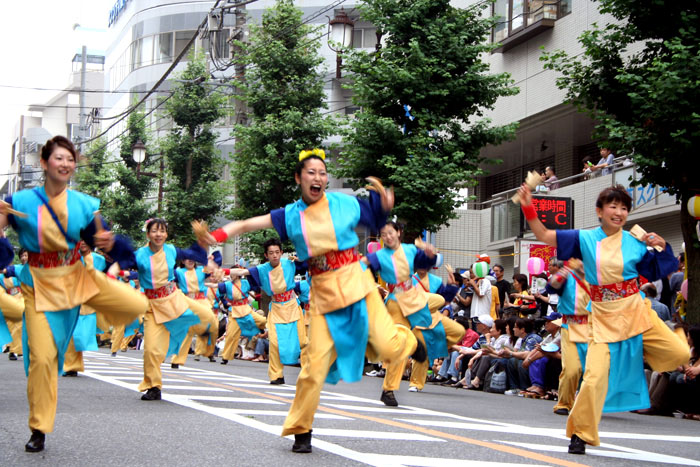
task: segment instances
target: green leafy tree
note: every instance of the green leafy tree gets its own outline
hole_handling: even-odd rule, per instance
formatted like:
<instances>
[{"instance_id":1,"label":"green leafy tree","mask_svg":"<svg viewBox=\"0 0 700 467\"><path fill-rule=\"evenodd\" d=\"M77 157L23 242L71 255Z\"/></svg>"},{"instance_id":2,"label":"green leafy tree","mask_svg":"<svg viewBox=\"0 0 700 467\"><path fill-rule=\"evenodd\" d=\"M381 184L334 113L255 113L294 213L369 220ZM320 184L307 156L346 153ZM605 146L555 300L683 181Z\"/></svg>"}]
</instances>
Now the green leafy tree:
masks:
<instances>
[{"instance_id":1,"label":"green leafy tree","mask_svg":"<svg viewBox=\"0 0 700 467\"><path fill-rule=\"evenodd\" d=\"M109 204L109 191L114 182L113 164L108 159L107 145L105 140L99 139L90 144L80 161L79 168L76 172L74 179L78 190L85 193L100 199L103 211Z\"/></svg>"},{"instance_id":2,"label":"green leafy tree","mask_svg":"<svg viewBox=\"0 0 700 467\"><path fill-rule=\"evenodd\" d=\"M140 244L145 238L142 229L145 221L155 215L155 205L152 201L147 199L152 192L154 184L152 178L137 174L138 165L133 159L133 146L138 140L147 145L149 139L146 130L144 114L140 111L135 111L128 116L127 123L127 131L120 137L120 149L117 162L114 166L114 177L117 184L112 195L106 203L103 211L106 219L113 222L115 231L129 236L136 244ZM153 170L153 157L148 157L140 166L141 171L147 172ZM147 148L147 153L151 152Z\"/></svg>"},{"instance_id":3,"label":"green leafy tree","mask_svg":"<svg viewBox=\"0 0 700 467\"><path fill-rule=\"evenodd\" d=\"M319 70L323 60L318 51L321 44L318 28L303 23L301 10L295 7L292 0L279 0L275 6L264 11L261 25L250 24L250 43L236 43L242 50L240 64L246 67L245 78L234 82L241 91L240 99L247 104L250 111L250 125L235 125L236 151L233 166L236 183L236 206L231 214L236 218L245 218L263 214L292 202L298 195L293 173L301 150L320 146L325 138L336 132L337 122L322 111L326 108L323 86L323 76ZM246 236L243 247L250 252L258 252L262 236Z\"/></svg>"},{"instance_id":4,"label":"green leafy tree","mask_svg":"<svg viewBox=\"0 0 700 467\"><path fill-rule=\"evenodd\" d=\"M225 97L209 86L209 75L205 59L202 55L191 55L186 68L179 76L173 89L173 95L166 104L167 112L174 122L173 128L162 144L162 150L167 162L168 182L165 199L165 215L169 224L170 235L174 243L180 246L187 246L195 240L189 223L194 219L203 219L211 224L220 213L226 196L226 191L220 179L224 164L215 146L216 134L211 127L224 113L223 106L225 102Z\"/></svg>"},{"instance_id":5,"label":"green leafy tree","mask_svg":"<svg viewBox=\"0 0 700 467\"><path fill-rule=\"evenodd\" d=\"M689 285L688 322L700 324L700 247L695 229L696 221L690 217L686 209L687 200L700 192L700 181L690 168L689 161L697 159L697 149L700 145L700 113L697 106L700 101L700 37L698 33L700 2L696 0L684 2L663 1L637 2L630 0L600 0L600 11L613 16L619 22L601 27L595 25L578 38L585 52L580 56L572 57L561 51L543 54L544 66L562 73L557 82L559 87L567 90L568 99L590 114L597 122L598 134L610 148L632 156L641 175L636 184L655 184L665 188L681 202L681 227L686 246Z\"/></svg>"},{"instance_id":6,"label":"green leafy tree","mask_svg":"<svg viewBox=\"0 0 700 467\"><path fill-rule=\"evenodd\" d=\"M490 74L481 57L494 47L486 41L495 19L482 17L479 8L459 9L451 6L449 0L366 0L360 9L362 17L376 26L387 42L379 50L370 52L356 49L347 53L347 67L356 105L361 106L344 141L341 174L360 184L365 176L374 175L396 188L395 214L407 223L407 233L414 235L424 229L435 231L456 215L454 210L464 201L457 190L475 183L475 176L483 173L479 166L483 159L479 155L480 149L489 144L497 144L513 136L516 124L496 128L483 115L485 110L492 108L499 97L518 93L508 74Z\"/></svg>"}]
</instances>

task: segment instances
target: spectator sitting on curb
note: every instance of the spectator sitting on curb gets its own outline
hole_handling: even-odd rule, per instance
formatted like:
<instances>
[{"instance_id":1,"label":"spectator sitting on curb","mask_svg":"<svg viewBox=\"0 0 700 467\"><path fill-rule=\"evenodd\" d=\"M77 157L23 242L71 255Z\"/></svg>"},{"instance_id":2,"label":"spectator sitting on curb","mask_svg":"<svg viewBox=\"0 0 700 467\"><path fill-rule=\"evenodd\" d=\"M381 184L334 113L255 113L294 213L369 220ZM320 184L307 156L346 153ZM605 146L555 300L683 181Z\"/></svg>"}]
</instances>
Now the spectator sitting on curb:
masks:
<instances>
[{"instance_id":1,"label":"spectator sitting on curb","mask_svg":"<svg viewBox=\"0 0 700 467\"><path fill-rule=\"evenodd\" d=\"M558 313L552 313L546 317L545 328L548 334L541 343L537 345L523 361L523 368L529 369L529 375L532 385L525 391L540 397L545 396L546 388L558 388L558 378L561 371L560 332L562 315ZM547 382L557 380L554 384Z\"/></svg>"},{"instance_id":2,"label":"spectator sitting on curb","mask_svg":"<svg viewBox=\"0 0 700 467\"><path fill-rule=\"evenodd\" d=\"M504 394L511 395L516 395L522 390L526 389L530 384L529 372L527 368L523 368L523 362L542 340L541 336L534 332L534 322L528 319L518 318L515 324L514 333L519 339L520 344L516 343L515 350L503 349L500 356L509 359L506 369L507 375L507 385L508 389Z\"/></svg>"},{"instance_id":3,"label":"spectator sitting on curb","mask_svg":"<svg viewBox=\"0 0 700 467\"><path fill-rule=\"evenodd\" d=\"M460 374L467 369L468 363L472 357L476 355L481 349L481 347L486 345L490 340L490 336L488 333L494 324L494 320L488 315L483 315L477 318L473 318L472 321L476 326L479 337L472 347L462 347L459 352L459 355L456 359L454 367L460 369ZM464 377L463 379L452 385L452 387L459 388L466 387L468 383Z\"/></svg>"}]
</instances>

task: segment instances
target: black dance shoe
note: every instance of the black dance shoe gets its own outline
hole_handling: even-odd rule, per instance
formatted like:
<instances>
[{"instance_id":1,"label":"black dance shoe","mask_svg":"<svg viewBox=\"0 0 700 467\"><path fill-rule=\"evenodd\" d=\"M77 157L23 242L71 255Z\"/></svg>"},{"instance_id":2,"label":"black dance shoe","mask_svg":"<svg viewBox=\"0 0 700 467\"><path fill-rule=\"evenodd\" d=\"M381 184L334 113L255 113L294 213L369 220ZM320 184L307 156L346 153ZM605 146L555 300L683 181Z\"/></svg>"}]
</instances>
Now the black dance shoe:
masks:
<instances>
[{"instance_id":1,"label":"black dance shoe","mask_svg":"<svg viewBox=\"0 0 700 467\"><path fill-rule=\"evenodd\" d=\"M285 384L285 382L284 377L280 377L282 378L278 378L272 381L270 381L270 384L275 385L280 385Z\"/></svg>"},{"instance_id":2,"label":"black dance shoe","mask_svg":"<svg viewBox=\"0 0 700 467\"><path fill-rule=\"evenodd\" d=\"M25 444L25 452L39 452L44 450L45 438L45 434L38 430L32 430L32 434L29 441Z\"/></svg>"},{"instance_id":3,"label":"black dance shoe","mask_svg":"<svg viewBox=\"0 0 700 467\"><path fill-rule=\"evenodd\" d=\"M8 356L9 360L14 361L16 361L18 359L15 353L10 352Z\"/></svg>"},{"instance_id":4,"label":"black dance shoe","mask_svg":"<svg viewBox=\"0 0 700 467\"><path fill-rule=\"evenodd\" d=\"M300 434L295 434L295 441L291 450L296 453L311 453L312 451L311 441L312 435L311 436L311 429L309 432Z\"/></svg>"},{"instance_id":5,"label":"black dance shoe","mask_svg":"<svg viewBox=\"0 0 700 467\"><path fill-rule=\"evenodd\" d=\"M172 370L173 369L179 369L179 364L173 363L171 365Z\"/></svg>"},{"instance_id":6,"label":"black dance shoe","mask_svg":"<svg viewBox=\"0 0 700 467\"><path fill-rule=\"evenodd\" d=\"M380 399L386 406L394 407L398 406L398 403L396 399L393 391L382 391L382 393Z\"/></svg>"},{"instance_id":7,"label":"black dance shoe","mask_svg":"<svg viewBox=\"0 0 700 467\"><path fill-rule=\"evenodd\" d=\"M65 371L62 376L65 377L76 377L78 376L78 372L76 371Z\"/></svg>"},{"instance_id":8,"label":"black dance shoe","mask_svg":"<svg viewBox=\"0 0 700 467\"><path fill-rule=\"evenodd\" d=\"M574 434L571 438L570 443L568 447L568 454L585 454L585 447L586 443L580 438Z\"/></svg>"},{"instance_id":9,"label":"black dance shoe","mask_svg":"<svg viewBox=\"0 0 700 467\"><path fill-rule=\"evenodd\" d=\"M141 401L142 400L148 401L161 400L161 392L160 388L156 387L153 387L148 389L146 393L141 397Z\"/></svg>"}]
</instances>

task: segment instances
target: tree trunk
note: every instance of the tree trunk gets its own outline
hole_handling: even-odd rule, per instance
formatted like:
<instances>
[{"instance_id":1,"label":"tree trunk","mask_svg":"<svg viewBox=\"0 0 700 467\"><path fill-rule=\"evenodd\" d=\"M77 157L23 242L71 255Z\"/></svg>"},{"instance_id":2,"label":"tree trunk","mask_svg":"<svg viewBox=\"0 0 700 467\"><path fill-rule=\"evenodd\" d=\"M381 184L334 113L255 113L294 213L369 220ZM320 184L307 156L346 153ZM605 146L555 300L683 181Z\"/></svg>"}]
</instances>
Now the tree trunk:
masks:
<instances>
[{"instance_id":1,"label":"tree trunk","mask_svg":"<svg viewBox=\"0 0 700 467\"><path fill-rule=\"evenodd\" d=\"M688 299L686 307L686 322L691 325L694 324L700 324L700 242L697 235L696 228L697 220L690 215L687 210L687 202L691 195L683 195L681 202L681 227L685 244L686 262L688 285Z\"/></svg>"}]
</instances>

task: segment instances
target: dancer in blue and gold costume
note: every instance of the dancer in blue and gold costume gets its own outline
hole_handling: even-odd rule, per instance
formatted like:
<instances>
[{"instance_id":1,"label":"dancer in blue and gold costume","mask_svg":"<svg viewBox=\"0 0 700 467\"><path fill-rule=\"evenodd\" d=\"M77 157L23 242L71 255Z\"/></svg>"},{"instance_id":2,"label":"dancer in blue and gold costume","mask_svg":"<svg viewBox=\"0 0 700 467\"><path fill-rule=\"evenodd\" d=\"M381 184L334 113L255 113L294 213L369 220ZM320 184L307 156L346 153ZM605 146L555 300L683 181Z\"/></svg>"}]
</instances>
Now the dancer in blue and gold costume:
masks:
<instances>
[{"instance_id":1,"label":"dancer in blue and gold costume","mask_svg":"<svg viewBox=\"0 0 700 467\"><path fill-rule=\"evenodd\" d=\"M412 277L414 286L422 288L428 296L428 306L431 313L431 324L427 328L415 327L414 333L418 339L424 343L428 340L427 346L429 359L424 362L412 361L409 391L420 391L425 387L429 365L437 358L446 357L450 348L460 342L464 336L465 330L463 326L441 313L442 307L453 300L459 289L455 282L452 273L448 274L449 280L445 285L439 276L428 272L431 261L426 257L414 260L415 272Z\"/></svg>"},{"instance_id":2,"label":"dancer in blue and gold costume","mask_svg":"<svg viewBox=\"0 0 700 467\"><path fill-rule=\"evenodd\" d=\"M385 301L388 312L395 323L414 329L418 327L428 330L432 324L431 310L428 304L428 294L420 287L413 286L414 261L419 261L427 267L432 267L436 260L436 251L433 245L425 245L425 251L412 244L401 243L402 229L396 222L391 221L381 228L381 237L384 247L375 253L369 253L362 261L369 265L373 272L378 272L381 278L387 285L389 293ZM386 373L380 398L387 406L399 406L394 393L399 387L408 360L385 363ZM428 349L428 355L439 353L434 347ZM440 340L444 341L444 334L441 339L435 339L435 345ZM424 346L425 340L418 339Z\"/></svg>"},{"instance_id":3,"label":"dancer in blue and gold costume","mask_svg":"<svg viewBox=\"0 0 700 467\"><path fill-rule=\"evenodd\" d=\"M268 261L261 265L247 269L232 269L230 274L249 275L252 289L260 288L271 297L270 310L267 318L269 338L269 359L268 374L271 384L284 384L283 364L292 365L297 364L301 358L302 367L306 356L307 339L303 316L294 291L296 285L295 278L297 274L306 272L306 264L280 257L283 253L280 238L270 238L263 243L265 257Z\"/></svg>"},{"instance_id":4,"label":"dancer in blue and gold costume","mask_svg":"<svg viewBox=\"0 0 700 467\"><path fill-rule=\"evenodd\" d=\"M334 383L341 379L351 383L362 379L365 350L374 362L379 359L385 362L402 361L415 352L418 345L416 339L407 327L394 324L384 306L370 271L363 268L355 249L359 241L354 229L361 223L376 232L385 224L387 214L393 206L393 193L374 180L376 192L371 192L369 201L338 193L325 193L328 179L323 150L302 151L294 178L301 187L301 199L269 214L231 223L211 233L209 243L221 242L230 236L261 229L274 227L283 241L291 240L300 260L308 260L311 283L310 308L311 317L307 364L303 365L297 380L295 397L283 427L282 436L295 434L293 452L306 453L311 452L311 429L324 380Z\"/></svg>"},{"instance_id":5,"label":"dancer in blue and gold costume","mask_svg":"<svg viewBox=\"0 0 700 467\"><path fill-rule=\"evenodd\" d=\"M267 319L259 313L255 312L250 304L249 295L251 288L250 284L247 279L243 279L232 270L224 270L230 273L231 280L225 281L217 285L217 290L219 294L227 299L229 303L229 313L228 322L225 335L225 344L222 353L222 364L227 364L229 360L233 360L241 335L251 338L260 333L265 327L267 323Z\"/></svg>"},{"instance_id":6,"label":"dancer in blue and gold costume","mask_svg":"<svg viewBox=\"0 0 700 467\"><path fill-rule=\"evenodd\" d=\"M22 248L19 253L21 264L17 265L8 266L3 274L0 274L0 347L9 342L9 359L16 361L18 357L22 355L22 315L24 311L24 300L21 291L21 283L18 277L28 260L28 252ZM2 338L3 328L5 323L10 336L7 340Z\"/></svg>"},{"instance_id":7,"label":"dancer in blue and gold costume","mask_svg":"<svg viewBox=\"0 0 700 467\"><path fill-rule=\"evenodd\" d=\"M196 243L188 249L181 249L166 243L168 232L167 222L163 219L157 218L146 222L146 232L149 241L147 245L137 250L135 255L141 285L149 302L149 308L144 318L144 378L138 387L139 391L146 391L141 400L161 400L162 376L160 365L169 356L177 353L191 326L206 321L212 309L183 294L175 282L175 266L178 261L189 259L204 264L208 263L206 250Z\"/></svg>"},{"instance_id":8,"label":"dancer in blue and gold costume","mask_svg":"<svg viewBox=\"0 0 700 467\"><path fill-rule=\"evenodd\" d=\"M216 342L218 338L218 320L213 311L213 291L209 297L210 290L206 285L206 280L209 275L202 266L196 266L194 261L190 259L184 259L184 268L176 268L175 273L178 286L186 296L210 310L204 317L200 316L201 322L190 327L187 336L183 340L178 353L172 358L172 367L177 368L185 362L192 343L192 337L197 336L195 351L195 359L198 360L200 355L206 357L215 362L213 355Z\"/></svg>"},{"instance_id":9,"label":"dancer in blue and gold costume","mask_svg":"<svg viewBox=\"0 0 700 467\"><path fill-rule=\"evenodd\" d=\"M21 246L29 251L28 265L19 275L25 304L23 341L25 370L28 376L27 393L29 404L29 426L33 433L25 448L28 452L36 452L44 449L45 434L53 430L57 399L57 377L63 366L64 354L77 322L81 305L86 304L102 311L114 323L129 323L148 307L145 298L125 284L112 280L82 261L78 246L80 239L107 252L116 261L133 261L133 252L128 242L110 232L106 224L95 213L99 208L99 200L79 192L68 189L68 183L75 170L77 154L72 142L65 137L55 136L43 146L40 161L46 177L43 187L19 191L8 198L0 207L0 231L10 224L17 231Z\"/></svg>"},{"instance_id":10,"label":"dancer in blue and gold costume","mask_svg":"<svg viewBox=\"0 0 700 467\"><path fill-rule=\"evenodd\" d=\"M585 454L585 444L600 445L598 427L604 407L621 411L649 407L649 399L643 367L643 358L656 371L670 371L689 360L689 349L684 336L674 334L658 317L639 291L638 280L640 274L652 282L677 270L677 261L670 246L656 233L645 233L639 240L623 229L631 207L631 198L624 187L619 186L603 189L596 202L596 211L601 223L601 227L591 230L550 230L543 225L531 203L532 198L529 186L523 184L519 191L523 213L537 239L557 248L559 259L582 258L590 293L592 336L589 340L582 385L567 422L567 434L571 439L568 453ZM659 249L648 251L647 246Z\"/></svg>"}]
</instances>

